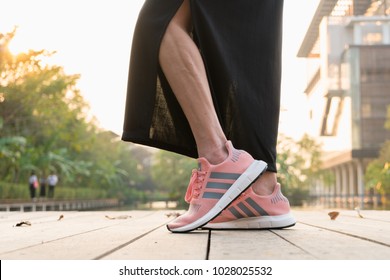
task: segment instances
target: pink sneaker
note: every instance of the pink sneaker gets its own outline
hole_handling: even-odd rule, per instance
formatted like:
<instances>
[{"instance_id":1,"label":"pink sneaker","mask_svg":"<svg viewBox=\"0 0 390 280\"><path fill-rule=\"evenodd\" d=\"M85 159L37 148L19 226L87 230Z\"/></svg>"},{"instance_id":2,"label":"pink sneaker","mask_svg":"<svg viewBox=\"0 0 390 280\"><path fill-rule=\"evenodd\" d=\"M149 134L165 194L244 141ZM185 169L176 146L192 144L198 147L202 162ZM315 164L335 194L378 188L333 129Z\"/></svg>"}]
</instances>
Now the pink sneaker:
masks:
<instances>
[{"instance_id":1,"label":"pink sneaker","mask_svg":"<svg viewBox=\"0 0 390 280\"><path fill-rule=\"evenodd\" d=\"M225 144L230 156L225 161L217 165L212 165L204 158L198 158L199 170L193 170L191 179L185 197L186 202L190 204L188 211L171 222L166 227L172 232L188 232L201 227L209 222L219 214L235 199L244 191L264 172L267 167L266 162L254 160L253 157L244 151L235 149L230 141Z\"/></svg>"},{"instance_id":2,"label":"pink sneaker","mask_svg":"<svg viewBox=\"0 0 390 280\"><path fill-rule=\"evenodd\" d=\"M203 227L205 229L276 229L289 227L295 225L296 221L290 211L290 207L288 199L282 194L280 184L277 183L272 194L268 196L260 196L254 193L252 187L251 187L240 195L230 206L214 219Z\"/></svg>"}]
</instances>

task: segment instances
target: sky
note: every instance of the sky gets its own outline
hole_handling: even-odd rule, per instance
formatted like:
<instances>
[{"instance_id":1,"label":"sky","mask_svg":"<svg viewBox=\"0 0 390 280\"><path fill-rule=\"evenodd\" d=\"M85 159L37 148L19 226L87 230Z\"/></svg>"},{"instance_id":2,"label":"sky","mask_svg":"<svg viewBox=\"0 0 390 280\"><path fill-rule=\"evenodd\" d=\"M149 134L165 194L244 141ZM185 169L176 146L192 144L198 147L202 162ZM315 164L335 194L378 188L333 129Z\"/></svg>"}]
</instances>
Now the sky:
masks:
<instances>
[{"instance_id":1,"label":"sky","mask_svg":"<svg viewBox=\"0 0 390 280\"><path fill-rule=\"evenodd\" d=\"M91 114L97 118L102 128L121 134L123 124L124 106L126 97L127 77L130 57L131 43L134 27L144 0L0 0L1 13L0 20L0 32L5 33L13 30L14 26L19 27L10 48L13 53L25 52L30 49L38 50L43 49L57 52L54 56L50 58L49 63L63 66L66 74L80 74L81 77L77 85L91 109ZM305 103L304 89L306 84L306 63L304 59L295 57L318 4L320 0L285 0L284 9L282 96L282 108L280 128L280 132L297 138L303 134L308 117L303 107Z\"/></svg>"}]
</instances>

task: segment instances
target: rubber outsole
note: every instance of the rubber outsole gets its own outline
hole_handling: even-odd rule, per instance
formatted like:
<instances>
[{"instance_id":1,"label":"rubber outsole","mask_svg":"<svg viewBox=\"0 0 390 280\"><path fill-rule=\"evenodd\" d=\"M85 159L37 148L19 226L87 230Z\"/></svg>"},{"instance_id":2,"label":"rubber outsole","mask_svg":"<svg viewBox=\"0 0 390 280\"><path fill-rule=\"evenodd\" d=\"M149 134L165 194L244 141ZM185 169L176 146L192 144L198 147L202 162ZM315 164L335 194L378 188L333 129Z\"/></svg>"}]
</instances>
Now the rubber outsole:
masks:
<instances>
[{"instance_id":1,"label":"rubber outsole","mask_svg":"<svg viewBox=\"0 0 390 280\"><path fill-rule=\"evenodd\" d=\"M289 213L286 214L277 216L264 216L247 218L243 218L226 222L216 223L209 223L202 227L202 229L225 230L245 229L260 230L265 229L263 230L272 229L281 229L290 227L295 226L296 222L295 218Z\"/></svg>"}]
</instances>

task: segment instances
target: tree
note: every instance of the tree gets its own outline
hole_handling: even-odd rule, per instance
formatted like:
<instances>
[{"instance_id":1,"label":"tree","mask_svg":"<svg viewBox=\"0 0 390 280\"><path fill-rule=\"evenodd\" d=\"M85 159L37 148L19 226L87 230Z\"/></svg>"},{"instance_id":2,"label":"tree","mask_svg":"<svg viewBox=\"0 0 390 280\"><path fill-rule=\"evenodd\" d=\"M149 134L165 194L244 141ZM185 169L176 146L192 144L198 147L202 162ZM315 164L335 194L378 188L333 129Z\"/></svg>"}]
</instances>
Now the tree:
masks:
<instances>
[{"instance_id":1,"label":"tree","mask_svg":"<svg viewBox=\"0 0 390 280\"><path fill-rule=\"evenodd\" d=\"M280 134L278 142L278 155L277 159L278 173L278 180L282 185L284 194L288 197L292 205L301 205L308 196L310 187L315 184L316 178L320 176L321 154L321 145L307 135L305 135L298 141L296 141L290 137Z\"/></svg>"},{"instance_id":2,"label":"tree","mask_svg":"<svg viewBox=\"0 0 390 280\"><path fill-rule=\"evenodd\" d=\"M12 174L15 179L16 175L18 172L18 168L20 165L20 160L23 152L24 152L26 145L26 140L24 137L20 137L14 136L16 137L8 137L0 138L0 171L0 178L4 178L8 174Z\"/></svg>"},{"instance_id":3,"label":"tree","mask_svg":"<svg viewBox=\"0 0 390 280\"><path fill-rule=\"evenodd\" d=\"M368 166L365 174L365 178L366 188L370 188L374 189L379 193L384 196L390 194L390 142L388 139L383 145L379 153L379 157L371 162ZM384 126L388 129L390 129L390 106L388 106L387 115L387 120Z\"/></svg>"},{"instance_id":4,"label":"tree","mask_svg":"<svg viewBox=\"0 0 390 280\"><path fill-rule=\"evenodd\" d=\"M0 136L3 140L11 137L21 137L25 139L25 145L19 145L19 150L13 154L20 154L20 160L14 162L14 181L19 181L20 171L30 172L26 169L38 169L45 173L51 169L55 169L53 163L60 153L62 161L66 158L71 159L72 150L76 152L81 143L77 139L86 128L84 112L87 106L76 87L76 83L79 77L78 75L66 75L60 66L43 65L41 58L45 56L51 56L49 52L42 50L12 55L7 46L15 35L15 31L0 36L0 90L1 94L0 115L2 126ZM74 166L74 162L68 162L68 166ZM5 170L10 171L9 165ZM11 174L4 174L6 178Z\"/></svg>"},{"instance_id":5,"label":"tree","mask_svg":"<svg viewBox=\"0 0 390 280\"><path fill-rule=\"evenodd\" d=\"M77 87L79 75L67 75L62 66L45 64L43 59L55 54L44 50L36 51L31 50L27 52L14 55L9 51L8 46L10 42L15 36L16 30L5 34L0 34L0 175L0 180L18 182L25 179L32 169L46 176L51 171L57 172L61 179L61 183L77 188L86 188L102 190L113 196L122 188L127 188L131 183L142 179L137 173L137 163L132 156L129 144L119 141L119 136L99 128L94 119L87 117L89 108Z\"/></svg>"},{"instance_id":6,"label":"tree","mask_svg":"<svg viewBox=\"0 0 390 280\"><path fill-rule=\"evenodd\" d=\"M191 174L192 169L197 168L197 164L195 160L178 154L165 151L160 151L155 155L152 171L152 177L157 186L158 190L168 194L168 198L173 201L178 201L180 205L184 205L184 198L189 178Z\"/></svg>"},{"instance_id":7,"label":"tree","mask_svg":"<svg viewBox=\"0 0 390 280\"><path fill-rule=\"evenodd\" d=\"M371 162L368 166L365 174L365 178L366 188L372 188L376 190L380 194L385 196L390 193L390 141L386 141L383 145L380 151L379 157Z\"/></svg>"}]
</instances>

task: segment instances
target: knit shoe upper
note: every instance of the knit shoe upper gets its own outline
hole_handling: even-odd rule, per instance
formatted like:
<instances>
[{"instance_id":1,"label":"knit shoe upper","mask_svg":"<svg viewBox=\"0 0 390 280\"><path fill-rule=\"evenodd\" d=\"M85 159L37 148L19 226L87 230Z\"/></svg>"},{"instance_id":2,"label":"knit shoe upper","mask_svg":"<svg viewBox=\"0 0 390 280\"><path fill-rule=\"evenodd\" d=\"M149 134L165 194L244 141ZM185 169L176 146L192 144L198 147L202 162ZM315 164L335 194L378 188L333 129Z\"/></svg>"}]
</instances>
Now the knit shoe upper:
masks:
<instances>
[{"instance_id":1,"label":"knit shoe upper","mask_svg":"<svg viewBox=\"0 0 390 280\"><path fill-rule=\"evenodd\" d=\"M226 160L219 164L215 165L210 164L205 158L198 158L199 169L193 170L191 178L185 197L186 202L190 204L188 211L171 222L166 227L173 232L187 232L203 226L218 215L222 211L237 197L244 191L264 172L267 167L266 162L254 160L253 157L244 151L235 149L230 141L225 144L229 154Z\"/></svg>"}]
</instances>

